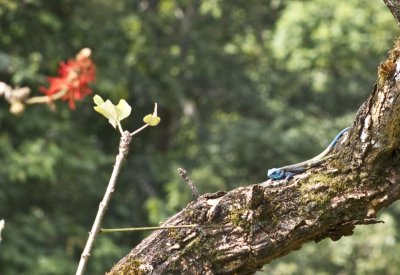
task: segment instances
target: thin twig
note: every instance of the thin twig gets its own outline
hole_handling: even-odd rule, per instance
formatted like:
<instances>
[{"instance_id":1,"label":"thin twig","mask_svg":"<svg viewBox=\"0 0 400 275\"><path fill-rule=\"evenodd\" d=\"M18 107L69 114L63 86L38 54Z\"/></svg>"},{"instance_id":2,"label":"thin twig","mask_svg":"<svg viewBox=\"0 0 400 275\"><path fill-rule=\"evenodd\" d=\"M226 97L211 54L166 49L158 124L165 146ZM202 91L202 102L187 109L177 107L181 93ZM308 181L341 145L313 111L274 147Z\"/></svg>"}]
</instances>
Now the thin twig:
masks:
<instances>
[{"instance_id":1,"label":"thin twig","mask_svg":"<svg viewBox=\"0 0 400 275\"><path fill-rule=\"evenodd\" d=\"M123 232L140 231L162 230L171 229L192 228L198 228L196 227L203 228L220 228L224 226L218 225L207 225L187 224L189 225L185 225L165 226L160 226L144 227L124 228L103 229L100 229L100 233L104 234L109 233Z\"/></svg>"},{"instance_id":2,"label":"thin twig","mask_svg":"<svg viewBox=\"0 0 400 275\"><path fill-rule=\"evenodd\" d=\"M84 273L95 239L100 230L101 223L103 218L112 194L114 191L118 176L122 167L122 164L129 151L129 145L131 141L131 136L129 132L125 131L121 137L119 147L119 152L116 158L115 164L105 193L103 199L100 204L96 217L91 230L89 233L89 237L87 241L86 245L83 251L77 270L76 275L81 275Z\"/></svg>"},{"instance_id":3,"label":"thin twig","mask_svg":"<svg viewBox=\"0 0 400 275\"><path fill-rule=\"evenodd\" d=\"M1 233L5 226L5 221L6 220L2 219L0 221L0 243L2 239L1 237Z\"/></svg>"},{"instance_id":4,"label":"thin twig","mask_svg":"<svg viewBox=\"0 0 400 275\"><path fill-rule=\"evenodd\" d=\"M197 189L194 184L190 179L187 174L186 170L185 170L182 168L178 168L178 172L180 175L185 181L189 186L190 187L192 192L192 196L196 198L197 199L200 195Z\"/></svg>"},{"instance_id":5,"label":"thin twig","mask_svg":"<svg viewBox=\"0 0 400 275\"><path fill-rule=\"evenodd\" d=\"M160 230L166 229L170 229L189 228L193 228L199 226L194 224L192 225L187 225L167 226L160 226L144 227L124 228L105 229L101 229L99 233L110 233L121 232L140 231Z\"/></svg>"},{"instance_id":6,"label":"thin twig","mask_svg":"<svg viewBox=\"0 0 400 275\"><path fill-rule=\"evenodd\" d=\"M130 136L134 136L135 135L150 125L148 124L146 124L144 125L135 131L131 133L130 132Z\"/></svg>"},{"instance_id":7,"label":"thin twig","mask_svg":"<svg viewBox=\"0 0 400 275\"><path fill-rule=\"evenodd\" d=\"M66 94L67 93L67 89L64 89L52 95L41 96L37 96L26 99L25 102L26 104L30 104L47 103L52 102L52 101L60 98Z\"/></svg>"}]
</instances>

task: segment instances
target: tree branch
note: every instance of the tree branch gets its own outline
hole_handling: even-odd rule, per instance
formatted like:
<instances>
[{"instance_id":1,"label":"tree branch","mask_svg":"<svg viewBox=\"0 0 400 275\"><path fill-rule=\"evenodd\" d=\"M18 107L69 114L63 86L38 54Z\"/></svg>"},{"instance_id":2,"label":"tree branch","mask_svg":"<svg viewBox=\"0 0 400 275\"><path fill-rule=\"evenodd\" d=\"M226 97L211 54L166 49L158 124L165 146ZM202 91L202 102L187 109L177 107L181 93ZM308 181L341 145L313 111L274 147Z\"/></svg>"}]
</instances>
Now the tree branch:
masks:
<instances>
[{"instance_id":1,"label":"tree branch","mask_svg":"<svg viewBox=\"0 0 400 275\"><path fill-rule=\"evenodd\" d=\"M101 224L117 182L117 179L121 170L123 162L129 151L129 146L132 139L130 133L127 131L122 133L119 146L119 150L112 173L105 193L101 202L93 224L87 241L84 249L81 255L80 261L77 268L76 275L80 275L84 274L95 240L100 231Z\"/></svg>"},{"instance_id":2,"label":"tree branch","mask_svg":"<svg viewBox=\"0 0 400 275\"><path fill-rule=\"evenodd\" d=\"M386 61L380 65L378 81L368 99L360 108L346 138L341 140L334 149L336 156L321 165L295 177L288 182L271 180L258 184L238 188L226 193L205 194L165 222L163 226L174 226L187 224L212 225L221 227L203 228L184 228L169 230L159 230L154 232L115 265L108 274L252 274L266 264L294 250L300 249L303 244L310 241L319 241L327 237L336 240L352 234L356 225L378 223L375 219L378 211L400 198L400 157L398 150L400 143L400 84L398 75L400 71L396 64L400 54L400 43L398 41Z\"/></svg>"},{"instance_id":3,"label":"tree branch","mask_svg":"<svg viewBox=\"0 0 400 275\"><path fill-rule=\"evenodd\" d=\"M400 1L398 0L383 0L383 1L386 5L394 17L398 25L400 25Z\"/></svg>"}]
</instances>

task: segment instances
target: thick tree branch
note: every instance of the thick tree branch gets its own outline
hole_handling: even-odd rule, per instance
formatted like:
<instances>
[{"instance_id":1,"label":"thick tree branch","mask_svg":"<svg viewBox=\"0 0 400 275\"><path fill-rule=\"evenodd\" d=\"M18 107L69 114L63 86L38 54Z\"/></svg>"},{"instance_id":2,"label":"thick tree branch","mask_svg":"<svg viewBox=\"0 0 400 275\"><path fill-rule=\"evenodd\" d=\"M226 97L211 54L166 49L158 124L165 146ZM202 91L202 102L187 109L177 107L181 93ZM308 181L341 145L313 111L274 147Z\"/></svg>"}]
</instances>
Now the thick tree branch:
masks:
<instances>
[{"instance_id":1,"label":"thick tree branch","mask_svg":"<svg viewBox=\"0 0 400 275\"><path fill-rule=\"evenodd\" d=\"M168 220L164 225L198 224L200 227L157 231L144 240L113 267L109 274L251 274L273 260L301 247L305 243L311 241L319 241L327 237L336 240L352 234L355 225L376 223L376 212L400 198L400 157L398 150L400 143L400 90L397 63L400 53L400 43L397 42L388 59L379 67L379 77L371 95L361 107L347 136L341 139L335 148L336 157L327 161L322 165L296 176L290 182L269 180L263 183L239 188L226 193L222 192L204 195ZM220 226L216 228L204 227L200 225Z\"/></svg>"},{"instance_id":2,"label":"thick tree branch","mask_svg":"<svg viewBox=\"0 0 400 275\"><path fill-rule=\"evenodd\" d=\"M383 0L383 1L389 9L394 17L398 24L399 26L400 24L400 1L398 0Z\"/></svg>"}]
</instances>

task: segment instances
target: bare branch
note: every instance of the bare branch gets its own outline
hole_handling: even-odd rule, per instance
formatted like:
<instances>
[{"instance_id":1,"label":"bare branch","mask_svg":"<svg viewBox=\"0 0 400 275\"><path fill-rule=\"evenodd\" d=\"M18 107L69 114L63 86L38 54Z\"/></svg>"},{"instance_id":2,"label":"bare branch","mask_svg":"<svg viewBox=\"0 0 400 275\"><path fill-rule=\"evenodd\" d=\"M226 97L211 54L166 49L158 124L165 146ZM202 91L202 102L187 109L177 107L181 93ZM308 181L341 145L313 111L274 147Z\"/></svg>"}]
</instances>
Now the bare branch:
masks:
<instances>
[{"instance_id":1,"label":"bare branch","mask_svg":"<svg viewBox=\"0 0 400 275\"><path fill-rule=\"evenodd\" d=\"M118 176L122 167L123 162L129 151L129 145L132 139L130 133L126 130L121 137L119 147L119 152L116 158L115 164L105 193L103 198L101 202L94 222L91 230L89 233L89 237L86 244L81 257L76 273L76 275L82 275L86 269L87 263L97 235L99 233L102 221L112 195L114 191Z\"/></svg>"},{"instance_id":2,"label":"bare branch","mask_svg":"<svg viewBox=\"0 0 400 275\"><path fill-rule=\"evenodd\" d=\"M199 198L200 195L197 189L194 184L190 179L187 174L186 170L182 168L178 168L178 172L180 175L188 185L191 189L192 193L192 196L196 198L196 199Z\"/></svg>"}]
</instances>

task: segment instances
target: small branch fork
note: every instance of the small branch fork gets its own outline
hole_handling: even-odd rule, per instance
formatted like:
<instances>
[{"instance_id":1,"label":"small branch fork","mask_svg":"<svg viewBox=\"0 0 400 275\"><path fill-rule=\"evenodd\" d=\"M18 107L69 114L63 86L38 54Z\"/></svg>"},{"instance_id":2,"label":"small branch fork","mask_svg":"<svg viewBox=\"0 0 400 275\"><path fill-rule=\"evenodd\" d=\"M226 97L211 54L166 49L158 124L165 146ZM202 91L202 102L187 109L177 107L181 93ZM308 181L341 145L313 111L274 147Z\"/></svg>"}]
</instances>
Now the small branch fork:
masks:
<instances>
[{"instance_id":1,"label":"small branch fork","mask_svg":"<svg viewBox=\"0 0 400 275\"><path fill-rule=\"evenodd\" d=\"M86 244L80 259L80 261L75 275L82 275L86 268L96 237L102 230L100 227L112 194L114 192L118 176L122 168L122 164L129 152L129 146L132 140L133 136L137 134L149 126L156 126L161 120L157 115L157 103L155 106L153 114L147 115L143 120L146 124L131 133L128 131L124 131L120 123L120 121L129 115L131 110L130 106L125 106L125 109L118 109L123 107L114 106L111 102L114 111L110 113L109 110L104 109L104 102L99 96L95 96L94 100L98 109L94 109L109 119L110 123L115 127L114 121L115 122L121 135L119 146L119 150L109 182L106 191L102 200L100 203L98 211L93 224Z\"/></svg>"},{"instance_id":2,"label":"small branch fork","mask_svg":"<svg viewBox=\"0 0 400 275\"><path fill-rule=\"evenodd\" d=\"M155 226L145 227L123 228L101 229L97 232L103 234L108 233L125 232L140 231L163 230L169 229L190 228L195 228L199 227L206 228L219 228L222 226L218 225L208 225L188 224L184 224L186 225L164 226ZM194 184L189 178L186 171L182 168L178 168L178 172L189 186L191 188L193 197L197 199L200 195L196 188ZM133 135L144 129L147 125L148 124L145 125L134 132L129 135Z\"/></svg>"}]
</instances>

